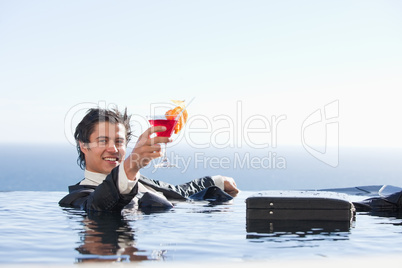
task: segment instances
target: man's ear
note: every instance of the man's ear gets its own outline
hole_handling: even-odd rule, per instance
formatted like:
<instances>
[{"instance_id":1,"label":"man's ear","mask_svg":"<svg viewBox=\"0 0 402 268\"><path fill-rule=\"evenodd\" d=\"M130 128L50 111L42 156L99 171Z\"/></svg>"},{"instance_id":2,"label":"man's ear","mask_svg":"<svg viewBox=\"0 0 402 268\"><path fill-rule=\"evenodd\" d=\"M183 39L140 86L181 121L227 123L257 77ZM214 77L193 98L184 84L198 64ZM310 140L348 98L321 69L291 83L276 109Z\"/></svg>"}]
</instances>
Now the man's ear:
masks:
<instances>
[{"instance_id":1,"label":"man's ear","mask_svg":"<svg viewBox=\"0 0 402 268\"><path fill-rule=\"evenodd\" d=\"M83 142L79 141L80 148L83 153L84 153L85 155L88 150L89 149L87 145Z\"/></svg>"}]
</instances>

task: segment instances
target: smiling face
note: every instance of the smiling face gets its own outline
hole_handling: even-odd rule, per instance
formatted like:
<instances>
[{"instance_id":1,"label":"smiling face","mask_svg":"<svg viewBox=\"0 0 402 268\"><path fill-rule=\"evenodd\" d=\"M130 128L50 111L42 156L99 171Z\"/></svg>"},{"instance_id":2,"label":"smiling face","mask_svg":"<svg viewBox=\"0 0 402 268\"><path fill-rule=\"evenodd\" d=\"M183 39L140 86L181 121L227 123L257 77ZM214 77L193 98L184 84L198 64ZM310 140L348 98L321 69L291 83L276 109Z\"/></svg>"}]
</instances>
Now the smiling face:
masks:
<instances>
[{"instance_id":1,"label":"smiling face","mask_svg":"<svg viewBox=\"0 0 402 268\"><path fill-rule=\"evenodd\" d=\"M126 130L123 124L119 123L115 124L107 122L100 122L95 125L94 130L90 136L90 143L84 143L80 142L80 147L85 156L86 169L93 172L105 174L109 174L111 170L120 164L124 160L126 151Z\"/></svg>"}]
</instances>

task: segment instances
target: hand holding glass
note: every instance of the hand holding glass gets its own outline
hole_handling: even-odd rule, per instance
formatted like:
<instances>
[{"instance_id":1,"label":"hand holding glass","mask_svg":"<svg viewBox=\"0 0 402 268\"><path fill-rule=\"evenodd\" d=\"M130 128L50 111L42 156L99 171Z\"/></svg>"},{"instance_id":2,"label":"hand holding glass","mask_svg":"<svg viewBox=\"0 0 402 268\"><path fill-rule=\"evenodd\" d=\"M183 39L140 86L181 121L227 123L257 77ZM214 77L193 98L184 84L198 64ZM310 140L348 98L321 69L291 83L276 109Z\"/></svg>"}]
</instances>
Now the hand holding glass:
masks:
<instances>
[{"instance_id":1,"label":"hand holding glass","mask_svg":"<svg viewBox=\"0 0 402 268\"><path fill-rule=\"evenodd\" d=\"M151 126L162 126L166 127L166 130L161 132L155 132L155 135L159 137L171 137L171 136L178 121L178 117L171 119L170 117L169 119L164 115L153 115L155 116L150 116L149 115L148 120ZM175 167L176 165L170 163L167 157L166 147L166 143L164 143L163 157L160 163L156 164L155 166L156 168L163 167Z\"/></svg>"}]
</instances>

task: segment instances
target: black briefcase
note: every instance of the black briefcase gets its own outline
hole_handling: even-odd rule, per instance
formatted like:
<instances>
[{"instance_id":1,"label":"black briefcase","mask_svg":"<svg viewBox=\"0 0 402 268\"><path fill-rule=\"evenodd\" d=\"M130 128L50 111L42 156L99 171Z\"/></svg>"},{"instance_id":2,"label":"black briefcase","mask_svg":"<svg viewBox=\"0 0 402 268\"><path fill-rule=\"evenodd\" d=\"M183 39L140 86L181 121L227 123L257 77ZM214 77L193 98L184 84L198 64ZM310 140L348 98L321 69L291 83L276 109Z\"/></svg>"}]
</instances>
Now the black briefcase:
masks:
<instances>
[{"instance_id":1,"label":"black briefcase","mask_svg":"<svg viewBox=\"0 0 402 268\"><path fill-rule=\"evenodd\" d=\"M354 219L355 211L353 204L348 200L346 195L342 195L337 193L313 191L271 191L257 194L246 199L246 205L247 231L251 232L267 230L271 232L277 230L286 231L287 228L290 231L305 230L309 228L323 227L324 229L345 230L349 228L351 223Z\"/></svg>"}]
</instances>

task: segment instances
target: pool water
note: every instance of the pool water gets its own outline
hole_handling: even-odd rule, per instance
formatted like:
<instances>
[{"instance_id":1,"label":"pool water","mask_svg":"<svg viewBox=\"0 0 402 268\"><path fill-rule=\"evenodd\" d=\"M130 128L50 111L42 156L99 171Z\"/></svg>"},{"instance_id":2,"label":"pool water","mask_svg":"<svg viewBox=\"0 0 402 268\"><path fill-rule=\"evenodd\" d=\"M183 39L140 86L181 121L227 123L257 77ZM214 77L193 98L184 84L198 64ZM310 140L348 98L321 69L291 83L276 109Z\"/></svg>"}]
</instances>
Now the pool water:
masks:
<instances>
[{"instance_id":1,"label":"pool water","mask_svg":"<svg viewBox=\"0 0 402 268\"><path fill-rule=\"evenodd\" d=\"M241 261L312 259L391 254L402 254L402 215L371 215L367 213L357 213L355 221L347 228L317 228L298 230L261 231L257 232L247 230L245 199L257 192L242 191L232 204L217 205L213 206L205 202L180 202L171 210L162 212L147 214L131 209L124 210L122 214L95 213L87 214L78 210L59 207L57 203L66 193L62 192L39 192L18 191L14 192L0 192L0 259L2 264L69 264L87 262L185 261Z\"/></svg>"}]
</instances>

